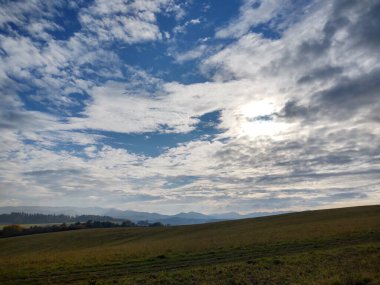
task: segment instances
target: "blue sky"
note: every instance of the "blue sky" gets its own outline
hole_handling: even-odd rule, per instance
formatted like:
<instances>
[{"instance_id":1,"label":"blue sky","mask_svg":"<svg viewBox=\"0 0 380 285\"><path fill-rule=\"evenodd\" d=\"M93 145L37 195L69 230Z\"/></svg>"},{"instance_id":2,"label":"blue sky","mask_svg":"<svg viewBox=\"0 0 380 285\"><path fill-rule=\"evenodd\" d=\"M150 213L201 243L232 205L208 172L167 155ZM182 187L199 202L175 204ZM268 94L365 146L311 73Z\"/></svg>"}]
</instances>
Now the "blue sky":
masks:
<instances>
[{"instance_id":1,"label":"blue sky","mask_svg":"<svg viewBox=\"0 0 380 285\"><path fill-rule=\"evenodd\" d=\"M18 1L0 1L0 206L20 205L63 206L96 206L170 213L196 211L208 213L300 210L380 203L380 118L378 112L380 105L380 3L375 0L352 1L346 0L323 1L273 0L230 0L222 1L168 0Z\"/></svg>"}]
</instances>

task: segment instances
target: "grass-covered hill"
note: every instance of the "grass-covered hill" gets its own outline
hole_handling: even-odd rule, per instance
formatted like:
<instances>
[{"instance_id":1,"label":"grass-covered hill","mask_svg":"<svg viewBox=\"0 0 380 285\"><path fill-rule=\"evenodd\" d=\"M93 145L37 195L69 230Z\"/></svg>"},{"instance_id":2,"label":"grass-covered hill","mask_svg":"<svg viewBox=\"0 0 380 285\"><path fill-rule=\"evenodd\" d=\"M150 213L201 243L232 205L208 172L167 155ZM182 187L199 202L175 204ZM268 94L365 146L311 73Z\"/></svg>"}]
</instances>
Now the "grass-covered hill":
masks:
<instances>
[{"instance_id":1,"label":"grass-covered hill","mask_svg":"<svg viewBox=\"0 0 380 285\"><path fill-rule=\"evenodd\" d=\"M380 284L380 205L305 212L258 218L198 225L161 228L132 228L92 229L8 238L0 239L0 284L195 284Z\"/></svg>"}]
</instances>

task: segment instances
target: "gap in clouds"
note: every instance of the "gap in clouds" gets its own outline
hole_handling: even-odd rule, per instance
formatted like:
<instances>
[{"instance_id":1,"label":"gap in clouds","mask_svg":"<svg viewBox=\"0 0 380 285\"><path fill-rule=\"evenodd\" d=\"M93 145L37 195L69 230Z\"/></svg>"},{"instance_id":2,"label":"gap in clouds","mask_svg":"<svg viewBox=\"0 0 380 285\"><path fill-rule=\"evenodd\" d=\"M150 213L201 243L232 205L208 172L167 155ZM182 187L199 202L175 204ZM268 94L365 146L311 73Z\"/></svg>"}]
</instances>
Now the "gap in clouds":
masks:
<instances>
[{"instance_id":1,"label":"gap in clouds","mask_svg":"<svg viewBox=\"0 0 380 285\"><path fill-rule=\"evenodd\" d=\"M117 149L121 148L126 150L130 153L138 155L142 155L148 157L156 157L160 155L164 152L181 144L185 144L191 141L211 141L215 139L217 135L224 131L219 128L220 120L220 115L221 111L216 111L207 113L197 118L198 122L195 126L193 130L187 133L170 133L171 129L166 126L162 126L161 131L157 132L129 133L122 133L92 130L80 131L80 133L98 135L101 137L98 141L99 144L110 146ZM75 154L78 150L79 155L84 149L84 147L78 149L76 145L72 145L72 149ZM60 149L59 145L57 149Z\"/></svg>"}]
</instances>

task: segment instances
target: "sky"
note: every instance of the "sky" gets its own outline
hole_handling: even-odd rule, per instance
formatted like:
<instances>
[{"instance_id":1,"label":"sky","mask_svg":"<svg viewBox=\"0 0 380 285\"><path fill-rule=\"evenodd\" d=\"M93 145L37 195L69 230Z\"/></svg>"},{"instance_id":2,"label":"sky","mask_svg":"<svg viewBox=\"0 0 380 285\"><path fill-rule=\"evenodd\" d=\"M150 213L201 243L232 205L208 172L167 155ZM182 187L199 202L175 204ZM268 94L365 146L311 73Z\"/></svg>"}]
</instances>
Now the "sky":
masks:
<instances>
[{"instance_id":1,"label":"sky","mask_svg":"<svg viewBox=\"0 0 380 285\"><path fill-rule=\"evenodd\" d=\"M187 211L195 211L205 213L275 211L292 211L374 204L380 203L380 0L372 0L120 0L39 0L0 0L0 206L36 205L47 206L109 207L170 214Z\"/></svg>"}]
</instances>

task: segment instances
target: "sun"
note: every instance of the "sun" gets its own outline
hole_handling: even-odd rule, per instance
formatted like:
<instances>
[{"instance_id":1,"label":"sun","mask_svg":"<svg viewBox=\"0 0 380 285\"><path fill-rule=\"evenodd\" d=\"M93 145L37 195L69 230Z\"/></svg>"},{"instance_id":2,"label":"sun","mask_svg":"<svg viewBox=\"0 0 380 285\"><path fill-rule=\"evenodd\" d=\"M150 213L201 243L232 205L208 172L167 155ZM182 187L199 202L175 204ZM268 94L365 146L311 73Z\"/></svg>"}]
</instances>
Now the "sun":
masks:
<instances>
[{"instance_id":1,"label":"sun","mask_svg":"<svg viewBox=\"0 0 380 285\"><path fill-rule=\"evenodd\" d=\"M267 137L276 138L288 128L287 124L278 120L277 112L278 108L276 106L273 102L263 100L259 101L251 102L245 105L241 106L238 112L239 128L239 132L240 136L247 136L251 138L263 137Z\"/></svg>"}]
</instances>

